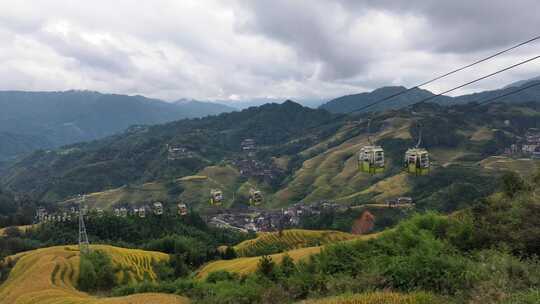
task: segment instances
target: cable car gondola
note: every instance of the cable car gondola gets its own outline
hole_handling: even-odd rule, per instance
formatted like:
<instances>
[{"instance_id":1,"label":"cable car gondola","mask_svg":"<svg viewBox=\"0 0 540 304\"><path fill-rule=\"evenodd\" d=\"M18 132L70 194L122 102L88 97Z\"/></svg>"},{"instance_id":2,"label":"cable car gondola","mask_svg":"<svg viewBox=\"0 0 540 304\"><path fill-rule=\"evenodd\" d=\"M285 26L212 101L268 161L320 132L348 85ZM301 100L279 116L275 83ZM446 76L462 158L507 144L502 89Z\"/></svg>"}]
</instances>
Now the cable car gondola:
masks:
<instances>
[{"instance_id":1,"label":"cable car gondola","mask_svg":"<svg viewBox=\"0 0 540 304\"><path fill-rule=\"evenodd\" d=\"M184 203L179 203L178 205L177 203L178 214L181 216L186 216L188 213L188 209L186 204Z\"/></svg>"},{"instance_id":2,"label":"cable car gondola","mask_svg":"<svg viewBox=\"0 0 540 304\"><path fill-rule=\"evenodd\" d=\"M430 160L429 152L424 148L420 148L422 137L421 127L418 123L419 129L419 138L418 142L415 147L408 149L405 154L404 161L404 168L407 173L415 175L425 175L429 174L431 165Z\"/></svg>"},{"instance_id":3,"label":"cable car gondola","mask_svg":"<svg viewBox=\"0 0 540 304\"><path fill-rule=\"evenodd\" d=\"M263 199L263 197L261 191L257 190L252 188L251 190L250 188L250 200L249 198L250 205L259 205L262 203Z\"/></svg>"},{"instance_id":4,"label":"cable car gondola","mask_svg":"<svg viewBox=\"0 0 540 304\"><path fill-rule=\"evenodd\" d=\"M359 152L358 159L359 171L370 174L378 174L384 172L385 168L385 164L384 151L381 146L377 146L372 144L370 134L370 126L371 120L368 120L368 139L369 145L362 147Z\"/></svg>"},{"instance_id":5,"label":"cable car gondola","mask_svg":"<svg viewBox=\"0 0 540 304\"><path fill-rule=\"evenodd\" d=\"M219 206L222 204L223 198L223 194L221 190L216 189L212 189L210 192L210 204L214 206Z\"/></svg>"}]
</instances>

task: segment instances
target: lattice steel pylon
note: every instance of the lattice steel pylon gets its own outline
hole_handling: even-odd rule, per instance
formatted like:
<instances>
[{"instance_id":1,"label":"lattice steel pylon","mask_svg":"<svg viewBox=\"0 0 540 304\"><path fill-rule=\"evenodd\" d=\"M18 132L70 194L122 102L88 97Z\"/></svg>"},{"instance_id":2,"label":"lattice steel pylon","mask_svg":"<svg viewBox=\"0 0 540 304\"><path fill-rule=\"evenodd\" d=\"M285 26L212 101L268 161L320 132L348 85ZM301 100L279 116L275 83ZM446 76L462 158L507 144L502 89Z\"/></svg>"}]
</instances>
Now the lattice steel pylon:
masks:
<instances>
[{"instance_id":1,"label":"lattice steel pylon","mask_svg":"<svg viewBox=\"0 0 540 304\"><path fill-rule=\"evenodd\" d=\"M88 239L85 225L84 220L84 211L83 213L84 207L83 205L85 198L83 195L82 202L79 206L79 249L81 254L85 254L89 252L89 243Z\"/></svg>"}]
</instances>

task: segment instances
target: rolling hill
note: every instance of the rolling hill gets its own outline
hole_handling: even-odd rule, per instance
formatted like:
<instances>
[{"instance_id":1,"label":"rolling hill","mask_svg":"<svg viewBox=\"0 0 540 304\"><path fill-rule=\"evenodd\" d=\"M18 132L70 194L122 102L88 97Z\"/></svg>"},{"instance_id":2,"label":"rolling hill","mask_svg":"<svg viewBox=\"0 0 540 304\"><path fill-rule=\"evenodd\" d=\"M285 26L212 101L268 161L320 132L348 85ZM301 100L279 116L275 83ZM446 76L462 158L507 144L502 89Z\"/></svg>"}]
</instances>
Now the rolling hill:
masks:
<instances>
[{"instance_id":1,"label":"rolling hill","mask_svg":"<svg viewBox=\"0 0 540 304\"><path fill-rule=\"evenodd\" d=\"M309 109L289 101L279 105L271 104L236 112L200 119L183 120L116 135L101 140L67 146L51 151L38 151L22 159L6 170L2 183L15 191L23 191L51 201L62 199L78 193L91 193L119 187L129 184L138 184L193 175L209 166L218 164L226 158L235 158L241 150L240 143L244 138L253 138L269 156L261 156L269 162L273 153L293 153L309 146L323 138L331 135L339 121L332 120L335 116L325 111ZM175 160L168 159L167 145L184 147L191 152L190 156Z\"/></svg>"},{"instance_id":2,"label":"rolling hill","mask_svg":"<svg viewBox=\"0 0 540 304\"><path fill-rule=\"evenodd\" d=\"M7 258L17 261L8 278L0 287L0 302L5 303L31 304L38 303L48 304L57 303L100 303L131 304L141 303L184 304L189 303L188 299L172 295L149 293L116 298L106 298L93 296L77 290L76 286L78 277L80 255L77 246L59 246L39 249L21 253ZM152 261L168 259L168 255L161 253L115 247L103 245L92 245L91 248L105 251L111 256L113 264L118 269L116 277L120 282L126 274L134 281L142 281L144 277L152 279L156 276L151 266Z\"/></svg>"},{"instance_id":3,"label":"rolling hill","mask_svg":"<svg viewBox=\"0 0 540 304\"><path fill-rule=\"evenodd\" d=\"M132 96L113 94L104 94L88 91L42 92L2 91L0 97L0 159L5 159L37 149L52 148L72 143L97 139L120 132L133 125L144 125L162 123L185 118L200 117L233 111L234 108L219 104L191 101L169 103L140 96Z\"/></svg>"}]
</instances>

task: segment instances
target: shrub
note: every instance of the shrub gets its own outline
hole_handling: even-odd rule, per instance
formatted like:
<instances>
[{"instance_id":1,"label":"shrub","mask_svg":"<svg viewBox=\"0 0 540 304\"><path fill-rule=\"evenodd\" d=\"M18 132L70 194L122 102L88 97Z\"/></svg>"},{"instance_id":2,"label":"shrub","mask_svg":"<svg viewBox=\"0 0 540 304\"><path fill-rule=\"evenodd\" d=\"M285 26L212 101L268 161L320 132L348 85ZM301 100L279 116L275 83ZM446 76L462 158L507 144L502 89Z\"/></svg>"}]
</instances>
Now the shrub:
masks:
<instances>
[{"instance_id":1,"label":"shrub","mask_svg":"<svg viewBox=\"0 0 540 304\"><path fill-rule=\"evenodd\" d=\"M288 277L295 273L297 270L296 266L293 259L287 254L284 254L279 268L282 274L286 277Z\"/></svg>"},{"instance_id":2,"label":"shrub","mask_svg":"<svg viewBox=\"0 0 540 304\"><path fill-rule=\"evenodd\" d=\"M113 268L111 258L104 251L96 250L81 255L80 264L80 271L78 285L80 289L85 291L108 290L114 287L115 283L114 269Z\"/></svg>"},{"instance_id":3,"label":"shrub","mask_svg":"<svg viewBox=\"0 0 540 304\"><path fill-rule=\"evenodd\" d=\"M175 274L175 270L174 270L169 262L165 261L157 261L153 260L152 263L153 269L157 276L157 279L163 281L168 280L173 278Z\"/></svg>"},{"instance_id":4,"label":"shrub","mask_svg":"<svg viewBox=\"0 0 540 304\"><path fill-rule=\"evenodd\" d=\"M270 279L274 279L276 278L275 267L275 263L270 256L267 255L263 255L260 259L258 263L257 269L257 273L262 276Z\"/></svg>"},{"instance_id":5,"label":"shrub","mask_svg":"<svg viewBox=\"0 0 540 304\"><path fill-rule=\"evenodd\" d=\"M513 172L508 172L503 175L502 180L502 185L504 193L511 198L515 196L516 194L517 193L526 189L526 185L524 181L517 173Z\"/></svg>"},{"instance_id":6,"label":"shrub","mask_svg":"<svg viewBox=\"0 0 540 304\"><path fill-rule=\"evenodd\" d=\"M216 272L211 272L207 277L205 282L214 283L221 281L232 281L237 279L238 275L234 273L226 272L228 271L214 271Z\"/></svg>"},{"instance_id":7,"label":"shrub","mask_svg":"<svg viewBox=\"0 0 540 304\"><path fill-rule=\"evenodd\" d=\"M80 264L80 270L78 284L78 289L85 291L89 291L96 290L97 276L93 263L89 260L81 257Z\"/></svg>"},{"instance_id":8,"label":"shrub","mask_svg":"<svg viewBox=\"0 0 540 304\"><path fill-rule=\"evenodd\" d=\"M231 246L227 246L223 255L223 258L227 260L237 258L237 254L233 247Z\"/></svg>"}]
</instances>

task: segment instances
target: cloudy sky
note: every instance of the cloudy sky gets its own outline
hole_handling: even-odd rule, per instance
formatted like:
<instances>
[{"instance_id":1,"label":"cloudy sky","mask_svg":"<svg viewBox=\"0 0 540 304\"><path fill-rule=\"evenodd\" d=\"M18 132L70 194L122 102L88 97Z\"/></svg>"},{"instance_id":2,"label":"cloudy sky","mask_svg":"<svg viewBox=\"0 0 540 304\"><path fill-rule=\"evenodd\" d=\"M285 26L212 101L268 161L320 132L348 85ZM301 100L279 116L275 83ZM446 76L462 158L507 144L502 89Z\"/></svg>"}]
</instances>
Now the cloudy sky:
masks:
<instances>
[{"instance_id":1,"label":"cloudy sky","mask_svg":"<svg viewBox=\"0 0 540 304\"><path fill-rule=\"evenodd\" d=\"M62 0L16 1L0 0L0 90L55 90L84 89L118 93L139 94L169 100L182 98L234 100L247 100L253 98L328 98L370 90L387 85L413 85L502 49L540 34L540 2L536 0L465 0L443 1L421 0L394 1L386 0L344 0L338 1L316 0L221 0L100 0L84 1ZM435 93L536 55L540 55L540 43L534 43L463 73L426 87ZM540 75L540 60L464 89L460 93L496 88L514 81Z\"/></svg>"}]
</instances>

